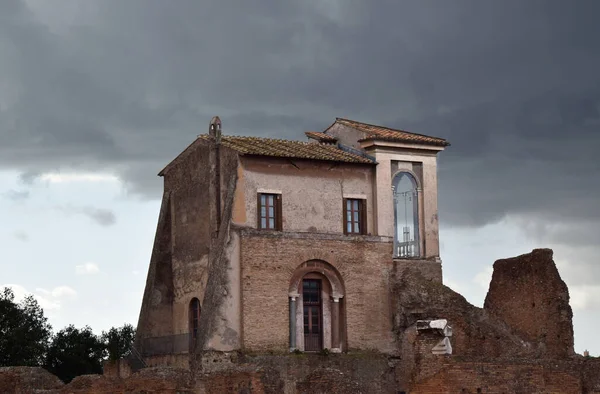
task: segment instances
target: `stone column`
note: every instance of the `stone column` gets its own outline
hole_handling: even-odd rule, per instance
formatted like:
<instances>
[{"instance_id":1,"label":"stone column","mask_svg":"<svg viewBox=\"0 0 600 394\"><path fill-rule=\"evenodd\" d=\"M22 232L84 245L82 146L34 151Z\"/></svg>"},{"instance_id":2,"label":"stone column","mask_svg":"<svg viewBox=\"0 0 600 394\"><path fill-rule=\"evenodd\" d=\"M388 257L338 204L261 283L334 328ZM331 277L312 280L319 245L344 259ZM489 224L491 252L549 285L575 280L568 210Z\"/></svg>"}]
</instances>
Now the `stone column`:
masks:
<instances>
[{"instance_id":1,"label":"stone column","mask_svg":"<svg viewBox=\"0 0 600 394\"><path fill-rule=\"evenodd\" d=\"M289 337L290 348L290 352L296 350L296 296L290 296L289 306L289 331L290 339Z\"/></svg>"},{"instance_id":2,"label":"stone column","mask_svg":"<svg viewBox=\"0 0 600 394\"><path fill-rule=\"evenodd\" d=\"M340 314L339 307L340 309L339 297L333 297L332 310L331 323L332 321L332 347L331 352L341 352L340 335Z\"/></svg>"}]
</instances>

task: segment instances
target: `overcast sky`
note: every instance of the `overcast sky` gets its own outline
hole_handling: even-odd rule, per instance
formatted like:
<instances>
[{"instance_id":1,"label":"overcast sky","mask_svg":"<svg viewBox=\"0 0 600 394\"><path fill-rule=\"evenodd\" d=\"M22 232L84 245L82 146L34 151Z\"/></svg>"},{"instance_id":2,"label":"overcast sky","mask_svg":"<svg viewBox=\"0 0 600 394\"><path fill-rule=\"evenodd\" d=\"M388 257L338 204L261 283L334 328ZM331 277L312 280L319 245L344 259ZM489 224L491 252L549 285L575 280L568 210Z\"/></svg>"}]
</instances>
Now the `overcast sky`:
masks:
<instances>
[{"instance_id":1,"label":"overcast sky","mask_svg":"<svg viewBox=\"0 0 600 394\"><path fill-rule=\"evenodd\" d=\"M206 128L212 115L220 115L226 134L304 138L303 131L324 129L338 116L447 138L453 145L440 155L439 186L442 255L445 283L479 306L483 303L495 259L519 255L537 247L551 247L561 274L570 289L577 351L600 355L596 327L600 326L600 208L600 160L596 157L600 142L600 0L493 1L303 0L176 1L150 0L0 0L0 236L0 285L12 285L18 294L35 293L57 330L68 324L89 325L97 332L127 322L136 324L157 220L162 184L157 172Z\"/></svg>"}]
</instances>

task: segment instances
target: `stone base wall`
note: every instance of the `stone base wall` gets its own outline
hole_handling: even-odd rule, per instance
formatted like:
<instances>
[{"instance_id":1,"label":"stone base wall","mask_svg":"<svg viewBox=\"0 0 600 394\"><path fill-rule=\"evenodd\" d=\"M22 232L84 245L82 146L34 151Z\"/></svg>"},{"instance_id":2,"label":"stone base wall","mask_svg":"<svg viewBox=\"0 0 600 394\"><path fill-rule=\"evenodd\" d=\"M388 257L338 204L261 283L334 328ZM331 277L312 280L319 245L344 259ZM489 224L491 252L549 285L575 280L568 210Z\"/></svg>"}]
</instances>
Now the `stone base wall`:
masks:
<instances>
[{"instance_id":1,"label":"stone base wall","mask_svg":"<svg viewBox=\"0 0 600 394\"><path fill-rule=\"evenodd\" d=\"M600 359L578 357L562 360L529 360L519 359L496 362L476 362L462 361L453 357L440 357L442 367L438 372L423 379L418 378L408 384L398 379L404 366L400 359L380 354L367 352L361 353L326 355L307 354L269 355L239 355L227 368L205 373L165 367L143 369L126 378L120 378L103 375L82 375L66 385L41 368L14 367L0 368L0 393L91 394L143 392L157 394L161 393L236 394L242 393L269 394L305 394L330 393L334 394L373 393L396 394L402 391L413 394L496 393L513 394L520 393L543 394L600 393Z\"/></svg>"},{"instance_id":2,"label":"stone base wall","mask_svg":"<svg viewBox=\"0 0 600 394\"><path fill-rule=\"evenodd\" d=\"M567 362L555 362L549 361L536 363L526 360L515 360L498 363L490 362L458 362L448 361L438 373L413 385L410 390L410 394L440 394L463 393L487 393L494 394L515 393L564 394L597 393L593 387L599 388L596 382L586 380L582 374L582 370L598 367L590 362L587 366L577 361Z\"/></svg>"},{"instance_id":3,"label":"stone base wall","mask_svg":"<svg viewBox=\"0 0 600 394\"><path fill-rule=\"evenodd\" d=\"M427 280L438 283L443 283L442 272L442 265L441 260L415 259L394 259L393 262L396 279L398 280L405 276L409 272L414 273L418 273Z\"/></svg>"},{"instance_id":4,"label":"stone base wall","mask_svg":"<svg viewBox=\"0 0 600 394\"><path fill-rule=\"evenodd\" d=\"M144 361L148 367L171 367L176 368L185 369L189 370L190 366L190 358L188 354L174 354L172 355L168 355L152 356L144 357Z\"/></svg>"}]
</instances>

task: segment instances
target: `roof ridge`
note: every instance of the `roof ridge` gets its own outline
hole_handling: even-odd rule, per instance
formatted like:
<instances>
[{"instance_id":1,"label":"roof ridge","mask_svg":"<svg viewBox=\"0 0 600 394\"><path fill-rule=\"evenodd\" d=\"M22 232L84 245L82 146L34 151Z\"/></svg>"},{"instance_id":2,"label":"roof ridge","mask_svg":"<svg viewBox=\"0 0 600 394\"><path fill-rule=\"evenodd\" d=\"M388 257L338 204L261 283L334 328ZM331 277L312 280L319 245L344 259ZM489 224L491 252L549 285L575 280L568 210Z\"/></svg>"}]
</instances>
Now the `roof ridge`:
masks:
<instances>
[{"instance_id":1,"label":"roof ridge","mask_svg":"<svg viewBox=\"0 0 600 394\"><path fill-rule=\"evenodd\" d=\"M352 119L336 117L336 122L339 120L348 122L355 123L362 125L373 127L384 129L391 131L404 133L423 137L432 138L434 139L446 141L444 138L431 136L423 134L413 132L400 129L396 129L386 126L379 125L362 122L353 120ZM365 131L365 132L370 133L369 131Z\"/></svg>"},{"instance_id":2,"label":"roof ridge","mask_svg":"<svg viewBox=\"0 0 600 394\"><path fill-rule=\"evenodd\" d=\"M245 139L250 139L265 140L281 142L287 142L298 143L308 145L313 145L313 143L308 142L299 140L287 139L267 137L252 136L248 136L232 135L226 134L228 135L222 135L222 139L232 138ZM200 137L207 137L210 135L206 134L201 134L197 136Z\"/></svg>"}]
</instances>

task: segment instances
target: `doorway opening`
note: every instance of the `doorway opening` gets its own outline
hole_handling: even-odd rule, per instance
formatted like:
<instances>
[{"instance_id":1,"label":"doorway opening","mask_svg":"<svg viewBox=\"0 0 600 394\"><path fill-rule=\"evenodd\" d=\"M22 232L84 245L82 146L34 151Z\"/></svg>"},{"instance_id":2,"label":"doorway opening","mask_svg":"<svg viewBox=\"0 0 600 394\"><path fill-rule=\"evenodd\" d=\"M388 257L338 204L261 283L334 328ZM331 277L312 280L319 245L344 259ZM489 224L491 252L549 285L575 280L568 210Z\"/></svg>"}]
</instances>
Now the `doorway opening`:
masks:
<instances>
[{"instance_id":1,"label":"doorway opening","mask_svg":"<svg viewBox=\"0 0 600 394\"><path fill-rule=\"evenodd\" d=\"M302 293L303 307L304 343L305 351L312 352L317 352L322 350L322 301L321 292L322 284L320 279L303 279Z\"/></svg>"}]
</instances>

